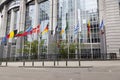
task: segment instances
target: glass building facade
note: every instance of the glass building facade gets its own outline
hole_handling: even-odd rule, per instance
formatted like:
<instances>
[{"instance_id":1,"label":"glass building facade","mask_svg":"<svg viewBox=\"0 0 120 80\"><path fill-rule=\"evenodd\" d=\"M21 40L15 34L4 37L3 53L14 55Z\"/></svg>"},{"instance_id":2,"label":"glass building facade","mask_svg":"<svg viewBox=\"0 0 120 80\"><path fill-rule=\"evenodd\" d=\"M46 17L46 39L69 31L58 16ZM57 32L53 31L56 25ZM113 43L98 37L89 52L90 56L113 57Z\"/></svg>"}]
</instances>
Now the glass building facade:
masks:
<instances>
[{"instance_id":1,"label":"glass building facade","mask_svg":"<svg viewBox=\"0 0 120 80\"><path fill-rule=\"evenodd\" d=\"M91 54L91 53L95 54L100 53L100 46L99 27L99 23L98 4L97 0L90 0L92 1L86 0L57 0L56 2L53 0L22 0L20 4L20 0L12 0L7 6L7 19L6 34L7 34L12 30L16 30L16 28L19 32L24 25L24 32L28 27L32 27L34 28L36 27L36 23L39 24L40 24L40 30L41 32L45 29L48 24L50 25L49 30L52 30L54 34L55 31L56 31L56 27L58 27L58 31L61 32L61 30L65 30L64 31L61 36L61 40L67 40L68 37L65 36L69 36L69 42L72 43L76 43L78 42L84 45L81 50L82 53L85 54L83 53ZM46 40L45 41L45 45L49 44L48 38L49 34L49 32L43 35L42 34L42 39ZM26 11L25 12L21 12L19 11L24 8L20 7L20 6L23 1L26 8L22 11ZM24 15L24 13L25 13L25 22L22 22L22 17L24 17L20 15ZM90 33L88 36L89 31L88 30L88 23L90 20ZM79 28L76 34L75 30L78 25ZM25 40L30 40L31 39L28 35L28 38ZM53 3L50 2L53 1ZM19 21L20 19L21 21L21 22ZM13 23L13 24L10 23L14 22ZM57 1L57 5L56 3ZM37 14L37 18L36 16ZM67 30L67 34L66 32ZM59 33L58 35L60 35ZM54 36L56 35L52 35ZM37 35L36 37L38 37ZM21 27L18 27L19 26Z\"/></svg>"},{"instance_id":2,"label":"glass building facade","mask_svg":"<svg viewBox=\"0 0 120 80\"><path fill-rule=\"evenodd\" d=\"M100 48L98 47L94 47L91 49L91 42L93 47L94 46L95 46L95 44L99 46L100 41L99 32L99 22L98 5L97 0L91 0L91 2L88 0L75 0L77 1L73 0L59 0L58 11L58 23L59 23L58 25L64 29L67 27L67 21L68 23L69 28L68 31L70 33L68 33L70 37L69 40L71 42L76 42L77 38L77 36L78 32L80 35L79 34L79 39L80 43L84 44L86 47L85 46L83 50L82 48L82 53L89 53L90 55L91 50L92 50L94 54L97 53L95 54L99 53L98 54L100 53ZM88 30L87 26L89 21L90 21L90 34L88 37ZM79 29L77 34L75 33L75 28L78 24L79 25ZM66 34L65 32L62 36L63 39L66 39ZM89 45L90 47L88 47Z\"/></svg>"},{"instance_id":3,"label":"glass building facade","mask_svg":"<svg viewBox=\"0 0 120 80\"><path fill-rule=\"evenodd\" d=\"M79 30L81 33L81 41L84 43L90 43L90 41L88 37L87 36L88 31L87 30L87 26L89 19L90 21L91 26L91 30L92 42L94 43L98 43L100 42L99 37L99 25L98 27L99 23L98 25L99 22L98 13L97 0L93 0L90 2L86 0L75 0L77 1L77 5L76 6L75 1L73 0L59 0L58 11L59 9L58 14L58 21L59 19L58 23L62 23L58 25L65 29L66 25L66 21L68 20L69 29L71 37L74 37L72 36L76 34L74 34L74 29L77 25L78 24L79 24L80 30ZM75 18L75 14L77 13L77 18ZM77 23L76 25L75 19L77 19ZM75 11L75 5L77 8ZM66 18L67 16L67 20Z\"/></svg>"}]
</instances>

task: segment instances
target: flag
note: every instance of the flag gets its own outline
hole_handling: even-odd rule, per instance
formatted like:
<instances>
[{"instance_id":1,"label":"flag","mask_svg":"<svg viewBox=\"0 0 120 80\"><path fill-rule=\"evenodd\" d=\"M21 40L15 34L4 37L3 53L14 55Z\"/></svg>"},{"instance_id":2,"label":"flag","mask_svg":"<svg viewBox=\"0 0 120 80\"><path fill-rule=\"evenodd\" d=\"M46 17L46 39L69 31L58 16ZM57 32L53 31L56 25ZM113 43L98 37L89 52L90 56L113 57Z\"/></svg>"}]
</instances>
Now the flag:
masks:
<instances>
[{"instance_id":1,"label":"flag","mask_svg":"<svg viewBox=\"0 0 120 80\"><path fill-rule=\"evenodd\" d=\"M27 36L30 32L32 29L32 27L28 27L30 28L26 29L24 33L22 33L22 36Z\"/></svg>"},{"instance_id":2,"label":"flag","mask_svg":"<svg viewBox=\"0 0 120 80\"><path fill-rule=\"evenodd\" d=\"M56 26L55 31L57 31L58 27L59 26Z\"/></svg>"},{"instance_id":3,"label":"flag","mask_svg":"<svg viewBox=\"0 0 120 80\"><path fill-rule=\"evenodd\" d=\"M11 31L7 36L7 38L14 38L17 33L17 30L13 30L15 31Z\"/></svg>"},{"instance_id":4,"label":"flag","mask_svg":"<svg viewBox=\"0 0 120 80\"><path fill-rule=\"evenodd\" d=\"M24 31L26 32L30 32L32 29L32 27L29 27L29 28Z\"/></svg>"},{"instance_id":5,"label":"flag","mask_svg":"<svg viewBox=\"0 0 120 80\"><path fill-rule=\"evenodd\" d=\"M67 32L69 27L68 22L66 22L66 25L65 32Z\"/></svg>"},{"instance_id":6,"label":"flag","mask_svg":"<svg viewBox=\"0 0 120 80\"><path fill-rule=\"evenodd\" d=\"M79 23L74 29L74 34L78 33L79 27Z\"/></svg>"},{"instance_id":7,"label":"flag","mask_svg":"<svg viewBox=\"0 0 120 80\"><path fill-rule=\"evenodd\" d=\"M36 26L38 27L32 29L30 32L30 34L35 33L39 33L40 31L40 25Z\"/></svg>"},{"instance_id":8,"label":"flag","mask_svg":"<svg viewBox=\"0 0 120 80\"><path fill-rule=\"evenodd\" d=\"M14 36L16 37L21 37L23 33L23 31L20 31L19 33Z\"/></svg>"},{"instance_id":9,"label":"flag","mask_svg":"<svg viewBox=\"0 0 120 80\"><path fill-rule=\"evenodd\" d=\"M40 31L40 25L38 25L37 28L36 32L37 31L38 34Z\"/></svg>"},{"instance_id":10,"label":"flag","mask_svg":"<svg viewBox=\"0 0 120 80\"><path fill-rule=\"evenodd\" d=\"M63 28L60 33L62 35L65 31Z\"/></svg>"},{"instance_id":11,"label":"flag","mask_svg":"<svg viewBox=\"0 0 120 80\"><path fill-rule=\"evenodd\" d=\"M48 23L46 27L43 31L42 34L42 35L46 33L47 33L49 28L48 27Z\"/></svg>"},{"instance_id":12,"label":"flag","mask_svg":"<svg viewBox=\"0 0 120 80\"><path fill-rule=\"evenodd\" d=\"M104 22L103 19L99 27L101 34L104 34L103 27L104 29Z\"/></svg>"},{"instance_id":13,"label":"flag","mask_svg":"<svg viewBox=\"0 0 120 80\"><path fill-rule=\"evenodd\" d=\"M3 36L1 43L6 43L7 39L6 35L4 38Z\"/></svg>"},{"instance_id":14,"label":"flag","mask_svg":"<svg viewBox=\"0 0 120 80\"><path fill-rule=\"evenodd\" d=\"M90 25L91 27L90 22L89 20L87 25L88 37L90 34Z\"/></svg>"},{"instance_id":15,"label":"flag","mask_svg":"<svg viewBox=\"0 0 120 80\"><path fill-rule=\"evenodd\" d=\"M14 36L14 31L11 31L10 34L9 38L13 38Z\"/></svg>"},{"instance_id":16,"label":"flag","mask_svg":"<svg viewBox=\"0 0 120 80\"><path fill-rule=\"evenodd\" d=\"M55 30L56 40L57 38L58 28L58 24L55 29Z\"/></svg>"},{"instance_id":17,"label":"flag","mask_svg":"<svg viewBox=\"0 0 120 80\"><path fill-rule=\"evenodd\" d=\"M10 36L10 34L6 35L6 36L7 40Z\"/></svg>"},{"instance_id":18,"label":"flag","mask_svg":"<svg viewBox=\"0 0 120 80\"><path fill-rule=\"evenodd\" d=\"M65 29L66 35L69 27L68 22L68 13L66 13L66 27Z\"/></svg>"}]
</instances>

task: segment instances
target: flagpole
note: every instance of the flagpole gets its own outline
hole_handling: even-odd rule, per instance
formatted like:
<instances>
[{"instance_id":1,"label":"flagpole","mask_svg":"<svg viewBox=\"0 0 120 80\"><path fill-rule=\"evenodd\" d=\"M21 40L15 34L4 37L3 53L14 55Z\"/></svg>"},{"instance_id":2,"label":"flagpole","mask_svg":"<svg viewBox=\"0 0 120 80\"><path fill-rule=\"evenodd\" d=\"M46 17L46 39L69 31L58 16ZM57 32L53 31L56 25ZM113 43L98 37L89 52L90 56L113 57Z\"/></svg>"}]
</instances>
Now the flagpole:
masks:
<instances>
[{"instance_id":1,"label":"flagpole","mask_svg":"<svg viewBox=\"0 0 120 80\"><path fill-rule=\"evenodd\" d=\"M40 31L38 34L38 59L39 61L39 57L40 49L39 51L40 47L40 43L41 39L40 40L41 36Z\"/></svg>"},{"instance_id":2,"label":"flagpole","mask_svg":"<svg viewBox=\"0 0 120 80\"><path fill-rule=\"evenodd\" d=\"M22 59L23 61L23 57L24 49L24 37L25 36L21 37L22 43Z\"/></svg>"},{"instance_id":3,"label":"flagpole","mask_svg":"<svg viewBox=\"0 0 120 80\"><path fill-rule=\"evenodd\" d=\"M29 60L30 60L31 48L31 41L30 43L29 54Z\"/></svg>"},{"instance_id":4,"label":"flagpole","mask_svg":"<svg viewBox=\"0 0 120 80\"><path fill-rule=\"evenodd\" d=\"M38 36L38 61L39 59L39 32L37 36Z\"/></svg>"},{"instance_id":5,"label":"flagpole","mask_svg":"<svg viewBox=\"0 0 120 80\"><path fill-rule=\"evenodd\" d=\"M93 60L93 47L92 42L92 38L91 27L90 30L90 39L91 51L91 57Z\"/></svg>"},{"instance_id":6,"label":"flagpole","mask_svg":"<svg viewBox=\"0 0 120 80\"><path fill-rule=\"evenodd\" d=\"M13 54L12 50L13 52L12 46L13 48L12 41L13 43L13 39L11 39L11 43L10 46L11 44L10 53L10 60L13 60L11 59L12 57L12 52Z\"/></svg>"},{"instance_id":7,"label":"flagpole","mask_svg":"<svg viewBox=\"0 0 120 80\"><path fill-rule=\"evenodd\" d=\"M92 38L91 25L90 18L89 17L91 16L89 15L86 17L89 19L87 24L87 28L89 29L88 32L88 37L89 35L88 40L90 37L90 49L91 59L93 59L93 47L92 42Z\"/></svg>"},{"instance_id":8,"label":"flagpole","mask_svg":"<svg viewBox=\"0 0 120 80\"><path fill-rule=\"evenodd\" d=\"M78 27L78 9L77 0L75 0L75 26L77 27ZM78 50L79 46L78 44L76 47L76 59L78 59L78 57L79 51L78 53L79 49ZM76 41L77 45L79 42L78 41L79 37L79 33L77 31L77 35L75 36L77 40ZM76 26L76 25L77 25L77 26Z\"/></svg>"},{"instance_id":9,"label":"flagpole","mask_svg":"<svg viewBox=\"0 0 120 80\"><path fill-rule=\"evenodd\" d=\"M21 58L23 61L23 51L24 49L23 46L24 48L23 44L24 46L23 39L21 36L22 47L22 51Z\"/></svg>"},{"instance_id":10,"label":"flagpole","mask_svg":"<svg viewBox=\"0 0 120 80\"><path fill-rule=\"evenodd\" d=\"M93 60L93 46L92 43L93 45L92 40L92 35L91 28L91 24L90 26L90 39L91 51L91 57ZM93 9L92 12L93 14ZM92 17L93 19L93 16ZM92 22L91 23L92 25Z\"/></svg>"},{"instance_id":11,"label":"flagpole","mask_svg":"<svg viewBox=\"0 0 120 80\"><path fill-rule=\"evenodd\" d=\"M79 26L79 34L78 32L79 36L79 59L81 59L81 48L82 50L81 45L81 37L82 25L82 14L81 16L82 12L81 14L81 8L80 11L78 13L79 17L78 15L80 21L78 22L80 23Z\"/></svg>"},{"instance_id":12,"label":"flagpole","mask_svg":"<svg viewBox=\"0 0 120 80\"><path fill-rule=\"evenodd\" d=\"M68 52L67 50L68 54L67 53L68 56L68 60L69 58L69 52L70 54L69 47L69 34L70 36L69 31L68 29L64 32L66 32L66 41L68 48ZM66 28L68 28L68 13L66 13Z\"/></svg>"},{"instance_id":13,"label":"flagpole","mask_svg":"<svg viewBox=\"0 0 120 80\"><path fill-rule=\"evenodd\" d=\"M1 60L3 60L3 58L5 47L4 47L6 43L6 38L4 38L5 40L3 43L3 37L2 39L0 47L1 45L1 52L2 56L1 54Z\"/></svg>"},{"instance_id":14,"label":"flagpole","mask_svg":"<svg viewBox=\"0 0 120 80\"><path fill-rule=\"evenodd\" d=\"M6 51L7 55L6 56L7 59L6 60L8 59L8 38L7 40L6 47Z\"/></svg>"},{"instance_id":15,"label":"flagpole","mask_svg":"<svg viewBox=\"0 0 120 80\"><path fill-rule=\"evenodd\" d=\"M48 58L48 52L49 48L48 50L49 43L48 45L49 41L49 31L48 29L47 40L47 60Z\"/></svg>"},{"instance_id":16,"label":"flagpole","mask_svg":"<svg viewBox=\"0 0 120 80\"><path fill-rule=\"evenodd\" d=\"M69 52L70 54L69 47L69 33L68 36L68 60L69 58Z\"/></svg>"},{"instance_id":17,"label":"flagpole","mask_svg":"<svg viewBox=\"0 0 120 80\"><path fill-rule=\"evenodd\" d=\"M30 43L29 54L29 61L30 59L32 46L33 36L31 33L31 37L32 41Z\"/></svg>"}]
</instances>

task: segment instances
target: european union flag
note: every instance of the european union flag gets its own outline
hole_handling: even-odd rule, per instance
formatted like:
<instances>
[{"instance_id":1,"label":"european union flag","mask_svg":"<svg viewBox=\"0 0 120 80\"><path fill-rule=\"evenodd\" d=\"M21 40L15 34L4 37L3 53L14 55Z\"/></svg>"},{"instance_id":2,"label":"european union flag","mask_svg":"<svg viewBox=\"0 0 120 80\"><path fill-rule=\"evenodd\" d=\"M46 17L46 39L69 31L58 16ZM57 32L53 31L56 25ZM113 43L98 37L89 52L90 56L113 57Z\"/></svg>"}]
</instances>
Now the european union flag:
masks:
<instances>
[{"instance_id":1,"label":"european union flag","mask_svg":"<svg viewBox=\"0 0 120 80\"><path fill-rule=\"evenodd\" d=\"M78 33L79 27L79 23L74 29L74 34Z\"/></svg>"},{"instance_id":2,"label":"european union flag","mask_svg":"<svg viewBox=\"0 0 120 80\"><path fill-rule=\"evenodd\" d=\"M1 43L1 44L5 44L7 40L7 37L3 37Z\"/></svg>"}]
</instances>

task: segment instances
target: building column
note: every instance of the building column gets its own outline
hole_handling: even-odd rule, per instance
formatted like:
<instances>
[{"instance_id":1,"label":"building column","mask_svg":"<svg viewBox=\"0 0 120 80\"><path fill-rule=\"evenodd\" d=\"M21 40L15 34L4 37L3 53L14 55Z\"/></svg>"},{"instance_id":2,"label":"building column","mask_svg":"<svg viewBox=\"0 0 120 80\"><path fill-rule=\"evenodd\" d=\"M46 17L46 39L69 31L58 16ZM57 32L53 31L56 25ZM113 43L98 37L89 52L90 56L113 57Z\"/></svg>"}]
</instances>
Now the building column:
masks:
<instances>
[{"instance_id":1,"label":"building column","mask_svg":"<svg viewBox=\"0 0 120 80\"><path fill-rule=\"evenodd\" d=\"M25 26L25 22L26 10L26 0L21 0L20 5L20 18L19 27L19 31L24 31Z\"/></svg>"},{"instance_id":2,"label":"building column","mask_svg":"<svg viewBox=\"0 0 120 80\"><path fill-rule=\"evenodd\" d=\"M1 17L0 15L1 19L1 23L0 27L1 25L0 30L1 30L0 35L1 41L4 36L5 38L6 33L7 19L7 8L5 4L4 7L1 13ZM3 45L1 45L1 55L0 55L3 59L3 56L7 57L7 51L5 46Z\"/></svg>"},{"instance_id":3,"label":"building column","mask_svg":"<svg viewBox=\"0 0 120 80\"><path fill-rule=\"evenodd\" d=\"M6 31L7 19L7 8L5 4L4 7L0 17L1 17L1 28L2 32L0 32L0 38L5 36L6 35Z\"/></svg>"},{"instance_id":4,"label":"building column","mask_svg":"<svg viewBox=\"0 0 120 80\"><path fill-rule=\"evenodd\" d=\"M19 21L19 25L18 32L23 31L24 31L25 27L25 23L26 9L26 0L20 0L20 10L19 8L20 12L19 11L20 15L19 13L20 16ZM16 42L16 51L20 49L23 49L24 47L24 37L19 37ZM23 56L23 50L22 53L19 54L19 56ZM17 51L16 53L18 53Z\"/></svg>"},{"instance_id":5,"label":"building column","mask_svg":"<svg viewBox=\"0 0 120 80\"><path fill-rule=\"evenodd\" d=\"M58 0L56 1L57 0L53 0L53 34L55 37L55 31L57 24L57 12L58 8L57 10L58 7L57 6Z\"/></svg>"},{"instance_id":6,"label":"building column","mask_svg":"<svg viewBox=\"0 0 120 80\"><path fill-rule=\"evenodd\" d=\"M10 32L14 30L14 26L15 20L14 22L15 17L15 13L13 9L12 8L11 13L10 26ZM12 43L12 39L9 39L9 42Z\"/></svg>"},{"instance_id":7,"label":"building column","mask_svg":"<svg viewBox=\"0 0 120 80\"><path fill-rule=\"evenodd\" d=\"M34 26L32 27L36 27L39 23L39 16L38 18L39 7L38 0L35 0L35 17Z\"/></svg>"},{"instance_id":8,"label":"building column","mask_svg":"<svg viewBox=\"0 0 120 80\"><path fill-rule=\"evenodd\" d=\"M35 14L34 21L34 25L32 27L34 28L38 26L39 22L39 13L38 15L39 11L39 7L38 0L35 0ZM39 36L37 34L33 34L34 36L34 40L37 40L37 36Z\"/></svg>"},{"instance_id":9,"label":"building column","mask_svg":"<svg viewBox=\"0 0 120 80\"><path fill-rule=\"evenodd\" d=\"M57 25L57 6L58 0L57 1L55 0L50 0L50 16L49 27L49 31L53 31L53 36L55 33L55 29Z\"/></svg>"},{"instance_id":10,"label":"building column","mask_svg":"<svg viewBox=\"0 0 120 80\"><path fill-rule=\"evenodd\" d=\"M106 16L105 16L105 1L104 0L99 0L98 4L99 3L99 21L100 25L102 20L104 20L104 23L105 23L105 18ZM106 33L104 32L104 34L102 34L102 35L100 34L100 49L101 49L101 52L103 55L107 54L107 46L106 46ZM104 26L104 31L107 31L105 30L105 26ZM105 24L104 24L105 25Z\"/></svg>"},{"instance_id":11,"label":"building column","mask_svg":"<svg viewBox=\"0 0 120 80\"><path fill-rule=\"evenodd\" d=\"M2 21L3 17L3 16L1 12L0 13L0 30L2 30L2 23L3 19ZM0 43L2 40L2 32L0 32Z\"/></svg>"},{"instance_id":12,"label":"building column","mask_svg":"<svg viewBox=\"0 0 120 80\"><path fill-rule=\"evenodd\" d=\"M12 58L14 53L13 50L12 42L13 44L13 39L9 39L8 42L8 49L7 54L10 59L11 56ZM11 13L10 26L10 32L9 33L14 30L15 17L15 13L13 9L12 8ZM10 49L9 50L9 48L10 48Z\"/></svg>"},{"instance_id":13,"label":"building column","mask_svg":"<svg viewBox=\"0 0 120 80\"><path fill-rule=\"evenodd\" d=\"M75 25L74 23L75 27L76 27L78 23L78 11L77 0L75 0Z\"/></svg>"},{"instance_id":14,"label":"building column","mask_svg":"<svg viewBox=\"0 0 120 80\"><path fill-rule=\"evenodd\" d=\"M57 6L58 0L50 0L50 15L49 26L48 39L48 51L47 49L48 52L46 53L52 54L56 53L54 52L55 50L54 51L55 47L54 49L55 45L54 47L51 47L54 42L55 44L55 29L57 25Z\"/></svg>"},{"instance_id":15,"label":"building column","mask_svg":"<svg viewBox=\"0 0 120 80\"><path fill-rule=\"evenodd\" d=\"M75 29L78 23L78 11L77 0L75 0L75 4L74 2L75 6L75 16L74 21L75 19L74 25ZM80 45L77 45L75 51L75 56L77 60L79 53L79 48L78 50L79 46ZM79 40L79 35L78 34L80 33L76 34L74 36L75 40L76 38L75 43L78 44L79 44L78 38Z\"/></svg>"}]
</instances>

